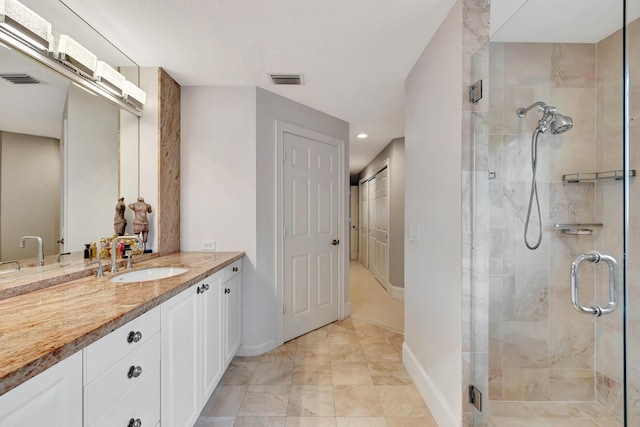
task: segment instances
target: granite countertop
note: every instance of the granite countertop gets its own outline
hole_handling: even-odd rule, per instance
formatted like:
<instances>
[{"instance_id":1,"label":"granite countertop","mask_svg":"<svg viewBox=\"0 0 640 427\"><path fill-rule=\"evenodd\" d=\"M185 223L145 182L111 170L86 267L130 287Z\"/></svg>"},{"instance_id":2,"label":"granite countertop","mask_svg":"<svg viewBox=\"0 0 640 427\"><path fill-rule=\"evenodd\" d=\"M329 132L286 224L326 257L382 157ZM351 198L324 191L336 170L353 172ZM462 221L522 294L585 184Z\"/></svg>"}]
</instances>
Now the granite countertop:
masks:
<instances>
[{"instance_id":1,"label":"granite countertop","mask_svg":"<svg viewBox=\"0 0 640 427\"><path fill-rule=\"evenodd\" d=\"M135 263L134 269L156 266L185 266L191 269L180 275L160 280L130 283L113 283L108 280L113 275L107 272L104 278L86 277L0 300L0 396L8 391L99 339L128 322L244 256L244 252L179 252Z\"/></svg>"}]
</instances>

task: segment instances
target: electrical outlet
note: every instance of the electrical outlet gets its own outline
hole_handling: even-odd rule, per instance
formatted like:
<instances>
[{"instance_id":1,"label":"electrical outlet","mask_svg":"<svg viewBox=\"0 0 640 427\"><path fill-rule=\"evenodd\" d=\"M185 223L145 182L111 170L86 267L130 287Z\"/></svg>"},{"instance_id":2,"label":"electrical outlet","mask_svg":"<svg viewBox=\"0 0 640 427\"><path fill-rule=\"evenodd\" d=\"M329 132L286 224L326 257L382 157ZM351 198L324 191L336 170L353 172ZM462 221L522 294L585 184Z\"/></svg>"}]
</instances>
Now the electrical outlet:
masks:
<instances>
[{"instance_id":1,"label":"electrical outlet","mask_svg":"<svg viewBox=\"0 0 640 427\"><path fill-rule=\"evenodd\" d=\"M201 247L202 251L215 251L216 247L216 242L212 240L203 240L201 244Z\"/></svg>"}]
</instances>

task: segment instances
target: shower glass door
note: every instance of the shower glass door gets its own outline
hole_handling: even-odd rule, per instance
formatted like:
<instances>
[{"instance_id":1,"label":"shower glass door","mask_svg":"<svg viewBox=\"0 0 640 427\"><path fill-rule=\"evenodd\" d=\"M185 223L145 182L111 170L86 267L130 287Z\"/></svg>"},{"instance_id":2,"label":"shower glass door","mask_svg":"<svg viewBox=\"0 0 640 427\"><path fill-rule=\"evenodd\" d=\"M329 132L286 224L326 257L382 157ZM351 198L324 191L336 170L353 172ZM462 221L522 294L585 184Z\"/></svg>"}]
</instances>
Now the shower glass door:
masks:
<instances>
[{"instance_id":1,"label":"shower glass door","mask_svg":"<svg viewBox=\"0 0 640 427\"><path fill-rule=\"evenodd\" d=\"M473 267L474 301L472 379L483 394L482 412L465 405L475 426L640 426L640 229L634 224L640 217L633 212L640 189L632 171L640 168L640 153L634 153L634 137L640 138L640 127L634 131L634 113L640 117L640 15L629 5L625 29L625 0L567 2L547 0L528 0L502 25L492 22L493 37L473 58L477 77L484 79L485 97L478 103L474 121L474 177L473 192L474 238L473 266L481 265L480 254L490 254L487 269ZM625 39L628 52L631 117L625 115Z\"/></svg>"}]
</instances>

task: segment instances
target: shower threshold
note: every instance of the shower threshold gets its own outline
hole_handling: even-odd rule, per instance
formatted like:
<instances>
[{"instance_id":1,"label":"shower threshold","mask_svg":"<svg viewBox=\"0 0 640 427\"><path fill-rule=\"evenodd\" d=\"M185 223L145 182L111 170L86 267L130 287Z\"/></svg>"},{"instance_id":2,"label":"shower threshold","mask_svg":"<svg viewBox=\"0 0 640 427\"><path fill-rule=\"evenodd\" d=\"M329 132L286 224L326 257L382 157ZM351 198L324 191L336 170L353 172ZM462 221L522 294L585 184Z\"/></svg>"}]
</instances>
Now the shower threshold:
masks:
<instances>
[{"instance_id":1,"label":"shower threshold","mask_svg":"<svg viewBox=\"0 0 640 427\"><path fill-rule=\"evenodd\" d=\"M559 426L592 427L622 427L624 423L610 411L598 403L594 402L534 402L512 401L490 401L488 407L489 415L486 426L491 427L555 427Z\"/></svg>"}]
</instances>

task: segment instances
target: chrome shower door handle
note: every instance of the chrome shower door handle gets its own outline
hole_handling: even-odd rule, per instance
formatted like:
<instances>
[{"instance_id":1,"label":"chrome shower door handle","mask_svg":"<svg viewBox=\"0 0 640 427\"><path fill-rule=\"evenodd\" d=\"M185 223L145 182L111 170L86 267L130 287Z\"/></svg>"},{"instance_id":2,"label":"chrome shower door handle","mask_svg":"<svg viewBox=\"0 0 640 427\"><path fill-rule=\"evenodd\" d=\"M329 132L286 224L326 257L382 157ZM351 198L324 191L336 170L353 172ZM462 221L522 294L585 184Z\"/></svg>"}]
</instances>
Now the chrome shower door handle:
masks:
<instances>
[{"instance_id":1,"label":"chrome shower door handle","mask_svg":"<svg viewBox=\"0 0 640 427\"><path fill-rule=\"evenodd\" d=\"M595 251L580 255L572 262L570 275L571 283L571 295L573 307L578 311L584 314L592 315L597 317L612 313L617 307L617 263L614 258L608 255L604 255ZM603 308L596 304L586 307L581 304L580 299L580 282L579 265L585 261L596 263L603 261L608 265L609 273L609 301L606 307Z\"/></svg>"}]
</instances>

